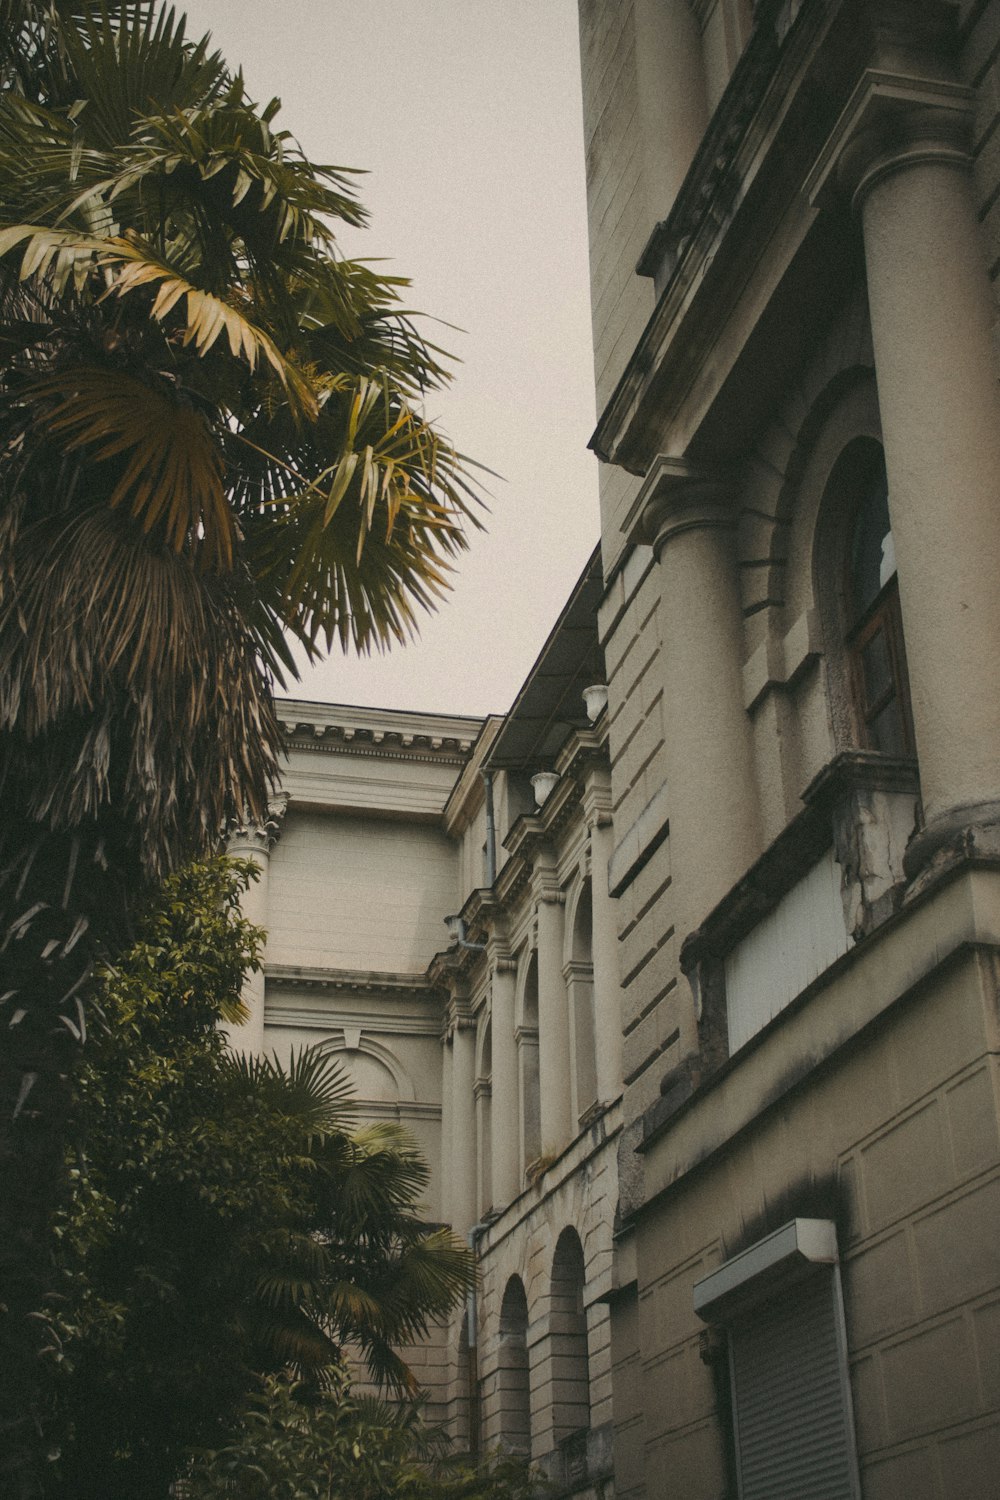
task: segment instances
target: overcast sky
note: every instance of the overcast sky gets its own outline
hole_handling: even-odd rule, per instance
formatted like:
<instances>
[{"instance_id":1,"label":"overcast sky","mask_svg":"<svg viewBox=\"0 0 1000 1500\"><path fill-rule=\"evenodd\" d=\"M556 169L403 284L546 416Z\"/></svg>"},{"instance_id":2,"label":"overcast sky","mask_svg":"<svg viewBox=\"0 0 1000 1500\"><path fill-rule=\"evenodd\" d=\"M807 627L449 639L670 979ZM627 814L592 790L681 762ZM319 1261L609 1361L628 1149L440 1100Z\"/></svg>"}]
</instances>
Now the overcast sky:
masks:
<instances>
[{"instance_id":1,"label":"overcast sky","mask_svg":"<svg viewBox=\"0 0 1000 1500\"><path fill-rule=\"evenodd\" d=\"M596 459L586 449L594 419L576 0L186 0L190 35L209 30L231 65L241 64L255 98L281 97L279 123L293 131L312 160L367 169L359 190L371 214L370 228L342 240L350 254L387 258L391 269L412 279L411 306L459 328L427 330L461 358L453 386L428 404L455 445L504 477L489 483L492 494L488 536L474 538L451 596L422 626L420 640L385 656L357 660L337 655L305 673L296 696L376 706L475 713L507 709L598 538Z\"/></svg>"}]
</instances>

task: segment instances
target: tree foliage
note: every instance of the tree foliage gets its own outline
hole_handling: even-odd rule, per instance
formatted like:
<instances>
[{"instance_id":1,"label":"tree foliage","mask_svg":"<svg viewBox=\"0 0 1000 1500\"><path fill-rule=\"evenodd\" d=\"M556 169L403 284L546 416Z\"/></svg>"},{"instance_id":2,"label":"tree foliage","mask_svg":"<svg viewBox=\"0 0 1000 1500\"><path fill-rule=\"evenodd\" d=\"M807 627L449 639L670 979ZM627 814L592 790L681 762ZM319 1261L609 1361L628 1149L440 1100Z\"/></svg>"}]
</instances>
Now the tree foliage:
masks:
<instances>
[{"instance_id":1,"label":"tree foliage","mask_svg":"<svg viewBox=\"0 0 1000 1500\"><path fill-rule=\"evenodd\" d=\"M277 121L278 101L259 107L208 40L189 41L183 20L153 0L0 0L0 795L0 1281L0 1466L15 1498L36 1492L40 1307L53 1282L51 1224L68 1189L64 1163L72 1077L87 1030L92 965L130 941L132 914L146 887L185 860L211 849L230 816L263 817L280 743L270 689L295 667L289 640L312 652L337 642L366 651L406 637L441 594L476 512L466 464L422 413L423 396L448 378L440 351L421 336L399 300L405 283L339 254L336 228L365 222L350 170L311 162Z\"/></svg>"},{"instance_id":2,"label":"tree foliage","mask_svg":"<svg viewBox=\"0 0 1000 1500\"><path fill-rule=\"evenodd\" d=\"M107 7L7 0L9 59L0 104L0 484L3 502L0 532L0 727L33 748L29 765L8 756L7 777L19 773L27 812L50 827L74 827L111 804L133 831L137 863L154 876L214 836L224 819L247 804L259 815L278 744L268 681L292 668L288 634L312 650L337 640L364 649L405 638L440 593L474 507L462 460L420 413L421 397L447 378L438 350L421 338L397 299L404 283L339 254L334 226L365 222L349 170L312 163L277 122L278 100L260 109L208 41L188 42L183 19L147 0ZM39 750L64 774L40 775Z\"/></svg>"},{"instance_id":3,"label":"tree foliage","mask_svg":"<svg viewBox=\"0 0 1000 1500\"><path fill-rule=\"evenodd\" d=\"M355 1397L343 1376L318 1396L306 1394L284 1375L267 1378L249 1402L233 1436L224 1446L196 1454L182 1488L185 1500L349 1500L536 1500L543 1486L522 1462L496 1456L478 1465L451 1455L441 1432L425 1426L418 1403L392 1406L371 1397Z\"/></svg>"},{"instance_id":4,"label":"tree foliage","mask_svg":"<svg viewBox=\"0 0 1000 1500\"><path fill-rule=\"evenodd\" d=\"M80 1500L116 1495L164 1496L187 1448L218 1440L260 1375L290 1366L316 1391L338 1381L344 1343L366 1361L374 1378L412 1390L412 1377L392 1346L420 1335L464 1293L473 1274L468 1253L449 1233L426 1224L418 1207L428 1170L407 1138L396 1127L355 1128L345 1074L324 1046L304 1048L284 1068L274 1061L237 1059L227 1048L217 1020L238 1017L241 975L256 959L261 935L238 915L237 894L255 867L216 859L172 876L141 920L136 943L116 964L101 971L97 994L103 1021L87 1049L79 1083L79 1149L74 1155L72 1200L59 1221L61 1296L51 1309L51 1359L62 1368L53 1414L52 1442L63 1451L52 1493Z\"/></svg>"}]
</instances>

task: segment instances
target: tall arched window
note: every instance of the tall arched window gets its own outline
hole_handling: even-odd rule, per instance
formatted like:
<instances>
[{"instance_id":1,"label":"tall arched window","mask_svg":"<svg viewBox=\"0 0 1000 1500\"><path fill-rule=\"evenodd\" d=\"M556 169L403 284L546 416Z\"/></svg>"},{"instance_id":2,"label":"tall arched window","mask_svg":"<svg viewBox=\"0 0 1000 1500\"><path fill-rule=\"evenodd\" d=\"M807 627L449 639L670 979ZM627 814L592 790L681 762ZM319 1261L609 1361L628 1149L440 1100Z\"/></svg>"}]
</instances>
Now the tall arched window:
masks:
<instances>
[{"instance_id":1,"label":"tall arched window","mask_svg":"<svg viewBox=\"0 0 1000 1500\"><path fill-rule=\"evenodd\" d=\"M527 1340L528 1314L527 1302L523 1284L518 1276L512 1276L506 1286L500 1312L498 1364L497 1368L501 1445L507 1452L529 1458L531 1447L530 1392Z\"/></svg>"},{"instance_id":2,"label":"tall arched window","mask_svg":"<svg viewBox=\"0 0 1000 1500\"><path fill-rule=\"evenodd\" d=\"M843 585L845 637L858 740L866 748L897 755L912 755L915 749L893 538L890 523L886 474L882 447L874 439L862 438L849 445L838 461L830 480L849 502Z\"/></svg>"},{"instance_id":3,"label":"tall arched window","mask_svg":"<svg viewBox=\"0 0 1000 1500\"><path fill-rule=\"evenodd\" d=\"M579 1236L573 1228L565 1228L559 1236L553 1260L550 1306L551 1314L551 1346L552 1368L555 1373L553 1422L555 1441L559 1443L590 1425L590 1394L587 1322L584 1301L585 1272L583 1252Z\"/></svg>"}]
</instances>

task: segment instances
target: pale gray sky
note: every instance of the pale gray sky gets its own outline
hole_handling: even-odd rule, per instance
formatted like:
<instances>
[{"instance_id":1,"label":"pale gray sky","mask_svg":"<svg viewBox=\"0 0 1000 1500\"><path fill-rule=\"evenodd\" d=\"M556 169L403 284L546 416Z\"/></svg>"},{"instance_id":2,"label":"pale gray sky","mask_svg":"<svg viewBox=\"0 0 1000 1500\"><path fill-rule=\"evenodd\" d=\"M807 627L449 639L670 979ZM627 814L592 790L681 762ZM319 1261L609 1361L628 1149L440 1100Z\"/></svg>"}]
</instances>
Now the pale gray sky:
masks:
<instances>
[{"instance_id":1,"label":"pale gray sky","mask_svg":"<svg viewBox=\"0 0 1000 1500\"><path fill-rule=\"evenodd\" d=\"M576 0L205 0L179 0L193 36L209 29L231 65L242 64L251 92L259 99L281 96L283 123L313 160L368 169L360 193L372 215L369 230L343 237L350 254L388 258L390 268L413 279L412 306L463 329L427 329L461 358L453 387L428 405L458 448L504 476L492 489L489 531L462 560L453 595L422 626L419 640L382 658L352 659L339 655L306 672L296 695L366 705L476 713L508 707L598 537L596 459L585 449L594 421Z\"/></svg>"}]
</instances>

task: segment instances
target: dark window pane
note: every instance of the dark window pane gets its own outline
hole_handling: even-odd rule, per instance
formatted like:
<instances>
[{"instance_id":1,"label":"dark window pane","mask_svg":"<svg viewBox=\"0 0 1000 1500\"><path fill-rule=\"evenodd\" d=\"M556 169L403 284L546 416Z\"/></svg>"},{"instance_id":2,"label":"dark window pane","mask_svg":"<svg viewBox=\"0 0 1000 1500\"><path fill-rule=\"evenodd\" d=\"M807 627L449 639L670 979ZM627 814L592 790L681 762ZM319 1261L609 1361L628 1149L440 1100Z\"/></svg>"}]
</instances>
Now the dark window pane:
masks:
<instances>
[{"instance_id":1,"label":"dark window pane","mask_svg":"<svg viewBox=\"0 0 1000 1500\"><path fill-rule=\"evenodd\" d=\"M875 705L894 689L892 664L888 643L884 629L879 628L869 638L862 648L861 655L864 677L865 706L869 708Z\"/></svg>"},{"instance_id":2,"label":"dark window pane","mask_svg":"<svg viewBox=\"0 0 1000 1500\"><path fill-rule=\"evenodd\" d=\"M898 699L894 698L868 722L868 735L870 748L893 755L902 755L908 752L901 705Z\"/></svg>"},{"instance_id":3,"label":"dark window pane","mask_svg":"<svg viewBox=\"0 0 1000 1500\"><path fill-rule=\"evenodd\" d=\"M884 463L880 463L871 475L855 521L851 547L850 587L851 599L851 623L855 624L868 609L884 586L895 573L895 558L889 519Z\"/></svg>"}]
</instances>

